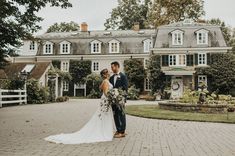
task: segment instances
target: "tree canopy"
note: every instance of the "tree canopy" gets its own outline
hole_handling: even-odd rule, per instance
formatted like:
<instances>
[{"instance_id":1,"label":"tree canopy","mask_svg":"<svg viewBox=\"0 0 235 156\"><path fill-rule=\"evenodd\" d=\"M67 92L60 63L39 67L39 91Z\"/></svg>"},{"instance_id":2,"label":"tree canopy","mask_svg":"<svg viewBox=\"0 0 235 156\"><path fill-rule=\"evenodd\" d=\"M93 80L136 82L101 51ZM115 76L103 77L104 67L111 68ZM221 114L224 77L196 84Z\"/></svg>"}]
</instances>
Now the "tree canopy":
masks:
<instances>
[{"instance_id":1,"label":"tree canopy","mask_svg":"<svg viewBox=\"0 0 235 156\"><path fill-rule=\"evenodd\" d=\"M145 1L137 0L119 0L117 7L113 9L111 13L111 17L106 20L105 25L106 29L119 29L123 30L127 29L131 29L135 22L140 22L140 29L147 28L154 28L158 26L180 21L186 18L190 18L196 20L201 17L204 13L204 4L203 0L173 0L175 1L169 0L143 0Z\"/></svg>"},{"instance_id":2,"label":"tree canopy","mask_svg":"<svg viewBox=\"0 0 235 156\"><path fill-rule=\"evenodd\" d=\"M67 32L76 31L80 30L80 27L78 23L72 21L68 23L64 22L58 23L56 23L51 26L47 29L47 33L54 32Z\"/></svg>"},{"instance_id":3,"label":"tree canopy","mask_svg":"<svg viewBox=\"0 0 235 156\"><path fill-rule=\"evenodd\" d=\"M53 7L58 7L65 8L72 7L72 4L67 0L47 0L41 1L15 0L1 0L0 3L0 68L3 67L6 62L3 57L8 53L10 47L16 47L20 46L21 42L21 39L27 38L31 38L33 33L34 33L40 29L40 27L37 23L43 20L43 18L37 16L36 13L41 9L49 5Z\"/></svg>"}]
</instances>

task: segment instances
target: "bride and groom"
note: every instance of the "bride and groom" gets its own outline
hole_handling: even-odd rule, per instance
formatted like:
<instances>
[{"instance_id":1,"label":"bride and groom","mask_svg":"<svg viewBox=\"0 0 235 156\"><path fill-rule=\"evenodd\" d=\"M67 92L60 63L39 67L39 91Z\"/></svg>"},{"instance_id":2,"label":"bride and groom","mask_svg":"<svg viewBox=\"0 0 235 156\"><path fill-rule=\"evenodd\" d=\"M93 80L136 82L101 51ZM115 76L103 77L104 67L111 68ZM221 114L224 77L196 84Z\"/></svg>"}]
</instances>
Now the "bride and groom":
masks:
<instances>
[{"instance_id":1,"label":"bride and groom","mask_svg":"<svg viewBox=\"0 0 235 156\"><path fill-rule=\"evenodd\" d=\"M116 138L121 138L126 136L125 129L126 131L126 118L124 110L118 108L118 105L107 105L111 108L106 111L102 111L106 105L109 100L108 99L107 95L110 90L114 88L117 88L127 92L128 87L128 83L127 78L124 74L120 72L120 64L117 62L111 62L111 68L114 74L110 78L110 74L108 69L103 69L100 73L103 81L100 86L101 91L102 90L103 94L100 101L99 106L97 110L90 120L87 122L85 126L78 131L73 133L66 134L62 133L63 134L53 135L43 139L47 140L46 141L65 144L71 144L92 143L97 142L112 141L113 137ZM114 130L113 119L116 127L116 131L114 134ZM126 102L126 97L124 97L124 98Z\"/></svg>"}]
</instances>

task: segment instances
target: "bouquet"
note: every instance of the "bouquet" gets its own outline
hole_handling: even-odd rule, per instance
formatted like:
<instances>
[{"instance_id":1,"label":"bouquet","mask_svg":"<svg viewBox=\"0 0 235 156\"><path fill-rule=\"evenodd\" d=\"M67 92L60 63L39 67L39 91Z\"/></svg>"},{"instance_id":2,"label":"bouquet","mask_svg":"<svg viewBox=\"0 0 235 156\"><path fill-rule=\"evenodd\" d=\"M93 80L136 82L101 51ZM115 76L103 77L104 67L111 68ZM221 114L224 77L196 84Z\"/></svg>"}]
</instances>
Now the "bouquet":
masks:
<instances>
[{"instance_id":1,"label":"bouquet","mask_svg":"<svg viewBox=\"0 0 235 156\"><path fill-rule=\"evenodd\" d=\"M125 106L125 91L124 91L121 89L113 88L115 89L111 89L107 94L107 96L108 104L112 106L115 105L116 105L118 109L123 110Z\"/></svg>"}]
</instances>

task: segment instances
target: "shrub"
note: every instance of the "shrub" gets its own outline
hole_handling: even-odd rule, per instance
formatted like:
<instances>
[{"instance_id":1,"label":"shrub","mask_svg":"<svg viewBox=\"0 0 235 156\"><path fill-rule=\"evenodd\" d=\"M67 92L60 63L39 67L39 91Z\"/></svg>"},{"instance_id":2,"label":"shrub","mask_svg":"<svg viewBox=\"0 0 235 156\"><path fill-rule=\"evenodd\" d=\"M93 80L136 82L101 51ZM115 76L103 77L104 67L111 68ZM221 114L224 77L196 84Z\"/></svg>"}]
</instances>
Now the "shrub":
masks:
<instances>
[{"instance_id":1,"label":"shrub","mask_svg":"<svg viewBox=\"0 0 235 156\"><path fill-rule=\"evenodd\" d=\"M101 91L97 91L94 89L92 89L90 93L87 97L90 98L100 98L101 96Z\"/></svg>"},{"instance_id":2,"label":"shrub","mask_svg":"<svg viewBox=\"0 0 235 156\"><path fill-rule=\"evenodd\" d=\"M127 98L131 100L138 100L139 98L140 93L140 89L136 89L136 88L134 85L132 86L128 89L128 94Z\"/></svg>"},{"instance_id":3,"label":"shrub","mask_svg":"<svg viewBox=\"0 0 235 156\"><path fill-rule=\"evenodd\" d=\"M101 93L102 94L99 88L99 87L102 82L102 80L100 76L101 75L95 74L94 73L89 75L86 78L86 87L88 96L86 97L91 98L97 98L101 97Z\"/></svg>"},{"instance_id":4,"label":"shrub","mask_svg":"<svg viewBox=\"0 0 235 156\"><path fill-rule=\"evenodd\" d=\"M31 79L27 81L27 103L32 104L39 104L46 103L48 100L49 92L48 94L48 89L44 87L40 87L40 86L37 80L33 79Z\"/></svg>"},{"instance_id":5,"label":"shrub","mask_svg":"<svg viewBox=\"0 0 235 156\"><path fill-rule=\"evenodd\" d=\"M67 96L59 96L61 97L57 97L56 102L65 102L69 100L69 97Z\"/></svg>"}]
</instances>

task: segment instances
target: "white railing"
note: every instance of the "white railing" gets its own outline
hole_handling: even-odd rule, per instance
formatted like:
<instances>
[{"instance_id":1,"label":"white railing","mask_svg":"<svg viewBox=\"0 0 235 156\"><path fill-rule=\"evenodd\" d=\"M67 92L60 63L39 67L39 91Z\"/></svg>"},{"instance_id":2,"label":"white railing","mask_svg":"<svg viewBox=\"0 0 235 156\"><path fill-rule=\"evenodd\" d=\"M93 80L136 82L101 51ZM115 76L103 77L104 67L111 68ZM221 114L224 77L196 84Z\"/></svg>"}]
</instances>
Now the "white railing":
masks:
<instances>
[{"instance_id":1,"label":"white railing","mask_svg":"<svg viewBox=\"0 0 235 156\"><path fill-rule=\"evenodd\" d=\"M0 108L1 108L3 104L11 104L16 103L21 104L25 103L23 104L27 104L27 97L26 90L10 90L0 89ZM18 100L11 100L8 98L15 98ZM12 93L19 93L16 95L12 95Z\"/></svg>"}]
</instances>

